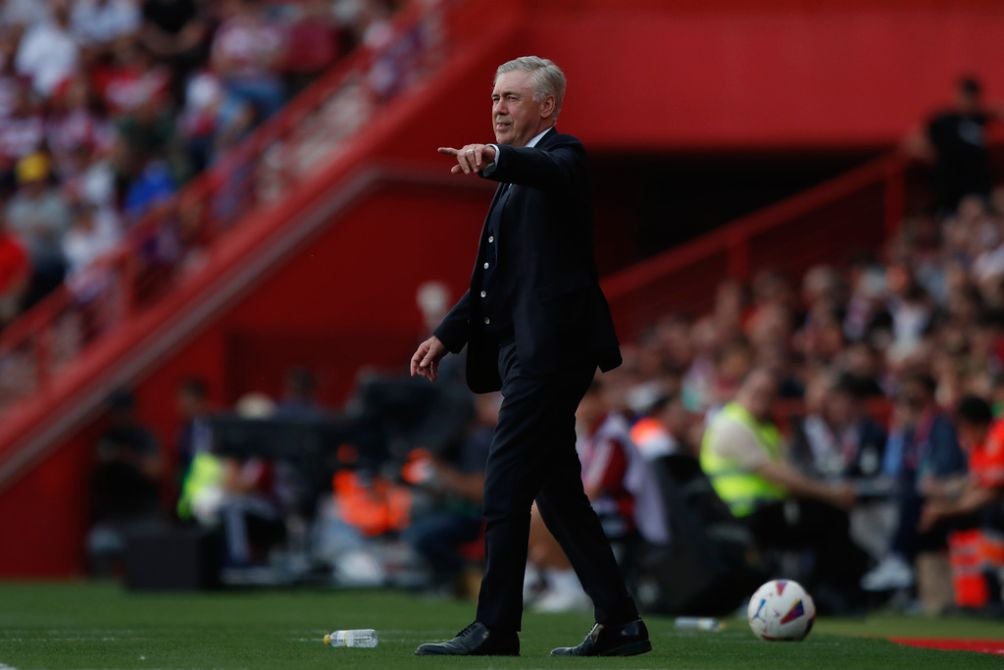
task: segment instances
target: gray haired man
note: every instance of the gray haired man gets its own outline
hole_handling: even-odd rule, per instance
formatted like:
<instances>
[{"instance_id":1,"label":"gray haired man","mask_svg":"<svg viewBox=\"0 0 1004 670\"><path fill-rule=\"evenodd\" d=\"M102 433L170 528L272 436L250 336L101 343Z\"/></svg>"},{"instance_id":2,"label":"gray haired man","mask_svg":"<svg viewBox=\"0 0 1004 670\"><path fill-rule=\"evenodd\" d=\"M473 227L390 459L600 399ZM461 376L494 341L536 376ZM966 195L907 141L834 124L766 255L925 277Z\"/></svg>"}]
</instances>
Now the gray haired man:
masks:
<instances>
[{"instance_id":1,"label":"gray haired man","mask_svg":"<svg viewBox=\"0 0 1004 670\"><path fill-rule=\"evenodd\" d=\"M583 489L580 464L575 449L575 411L599 367L603 372L621 364L619 347L606 301L600 289L593 254L592 211L586 155L579 140L554 129L565 93L565 76L552 61L532 56L515 59L497 68L492 95L492 121L496 142L438 149L454 160L451 172L499 181L482 233L469 289L412 357L411 374L435 380L441 357L467 347L467 382L476 393L500 390L504 397L486 465L484 498L486 565L475 621L450 641L420 645L418 655L518 655L522 608L522 587L527 551L531 504L535 502L543 519L568 556L593 604L597 623L580 645L552 650L554 656L636 655L651 650L648 634L627 591L607 539Z\"/></svg>"}]
</instances>

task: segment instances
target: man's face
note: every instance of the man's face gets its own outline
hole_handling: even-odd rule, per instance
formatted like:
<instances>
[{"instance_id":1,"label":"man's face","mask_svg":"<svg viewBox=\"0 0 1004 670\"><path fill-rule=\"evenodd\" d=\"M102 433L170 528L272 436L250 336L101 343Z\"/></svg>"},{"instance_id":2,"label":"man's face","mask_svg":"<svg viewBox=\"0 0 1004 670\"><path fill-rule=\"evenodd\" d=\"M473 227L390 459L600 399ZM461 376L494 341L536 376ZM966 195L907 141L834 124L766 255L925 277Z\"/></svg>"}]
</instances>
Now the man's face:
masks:
<instances>
[{"instance_id":1,"label":"man's face","mask_svg":"<svg viewBox=\"0 0 1004 670\"><path fill-rule=\"evenodd\" d=\"M549 96L540 101L534 100L533 75L528 72L517 70L499 74L496 79L492 94L492 123L497 143L517 147L523 147L535 136L552 124L554 109L554 99Z\"/></svg>"},{"instance_id":2,"label":"man's face","mask_svg":"<svg viewBox=\"0 0 1004 670\"><path fill-rule=\"evenodd\" d=\"M918 413L923 411L930 401L926 389L919 383L911 381L905 382L901 391L901 399L909 408Z\"/></svg>"},{"instance_id":3,"label":"man's face","mask_svg":"<svg viewBox=\"0 0 1004 670\"><path fill-rule=\"evenodd\" d=\"M660 417L671 434L678 438L684 437L691 423L689 414L680 400L676 399L666 405Z\"/></svg>"},{"instance_id":4,"label":"man's face","mask_svg":"<svg viewBox=\"0 0 1004 670\"><path fill-rule=\"evenodd\" d=\"M203 408L203 402L202 398L191 392L184 390L180 390L177 396L177 404L180 412L183 416L190 417L195 416L201 413Z\"/></svg>"},{"instance_id":5,"label":"man's face","mask_svg":"<svg viewBox=\"0 0 1004 670\"><path fill-rule=\"evenodd\" d=\"M833 391L828 394L825 409L826 415L830 422L834 425L841 428L846 427L853 420L855 412L854 401L852 397L847 393L843 391Z\"/></svg>"},{"instance_id":6,"label":"man's face","mask_svg":"<svg viewBox=\"0 0 1004 670\"><path fill-rule=\"evenodd\" d=\"M742 390L743 398L743 403L753 416L762 422L771 418L771 411L778 390L776 381L768 374L760 372L755 372L753 377L746 381Z\"/></svg>"},{"instance_id":7,"label":"man's face","mask_svg":"<svg viewBox=\"0 0 1004 670\"><path fill-rule=\"evenodd\" d=\"M957 94L957 103L960 111L965 114L971 114L980 110L981 106L981 102L979 94L964 90L960 90Z\"/></svg>"},{"instance_id":8,"label":"man's face","mask_svg":"<svg viewBox=\"0 0 1004 670\"><path fill-rule=\"evenodd\" d=\"M960 446L969 453L977 448L986 441L989 430L989 426L971 423L966 421L958 421L958 434Z\"/></svg>"}]
</instances>

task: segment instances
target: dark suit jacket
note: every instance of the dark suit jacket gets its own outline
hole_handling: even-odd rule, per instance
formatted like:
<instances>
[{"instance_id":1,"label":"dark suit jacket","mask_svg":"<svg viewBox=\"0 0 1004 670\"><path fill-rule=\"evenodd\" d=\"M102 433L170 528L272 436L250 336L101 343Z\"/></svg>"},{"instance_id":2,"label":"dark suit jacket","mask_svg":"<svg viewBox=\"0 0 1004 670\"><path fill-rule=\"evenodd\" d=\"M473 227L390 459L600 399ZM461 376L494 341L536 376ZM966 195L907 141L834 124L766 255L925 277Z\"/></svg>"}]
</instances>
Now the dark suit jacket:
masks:
<instances>
[{"instance_id":1,"label":"dark suit jacket","mask_svg":"<svg viewBox=\"0 0 1004 670\"><path fill-rule=\"evenodd\" d=\"M593 363L605 371L620 365L620 352L607 302L599 286L594 257L591 195L585 150L579 140L551 129L534 148L500 147L494 170L483 176L510 186L496 192L485 225L494 216L501 216L498 229L504 254L498 260L493 282L507 296L521 370L531 375L546 375L572 363ZM450 352L457 353L467 344L467 381L472 390L483 393L500 389L501 382L498 370L498 342L483 326L480 298L481 264L479 257L472 275L471 286L434 332Z\"/></svg>"}]
</instances>

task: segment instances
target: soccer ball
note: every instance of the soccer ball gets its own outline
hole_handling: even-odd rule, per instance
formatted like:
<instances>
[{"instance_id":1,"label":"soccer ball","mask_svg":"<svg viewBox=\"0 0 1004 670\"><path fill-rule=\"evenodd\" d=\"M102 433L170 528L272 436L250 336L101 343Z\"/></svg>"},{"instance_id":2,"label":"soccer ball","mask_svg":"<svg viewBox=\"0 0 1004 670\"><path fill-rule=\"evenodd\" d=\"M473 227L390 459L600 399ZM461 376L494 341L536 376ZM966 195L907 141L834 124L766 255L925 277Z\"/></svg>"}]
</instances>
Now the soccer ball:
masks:
<instances>
[{"instance_id":1,"label":"soccer ball","mask_svg":"<svg viewBox=\"0 0 1004 670\"><path fill-rule=\"evenodd\" d=\"M768 641L800 641L808 635L812 628L816 613L813 600L801 585L794 581L781 579L767 582L756 591L749 602L747 613L748 622L752 631L758 638Z\"/></svg>"}]
</instances>

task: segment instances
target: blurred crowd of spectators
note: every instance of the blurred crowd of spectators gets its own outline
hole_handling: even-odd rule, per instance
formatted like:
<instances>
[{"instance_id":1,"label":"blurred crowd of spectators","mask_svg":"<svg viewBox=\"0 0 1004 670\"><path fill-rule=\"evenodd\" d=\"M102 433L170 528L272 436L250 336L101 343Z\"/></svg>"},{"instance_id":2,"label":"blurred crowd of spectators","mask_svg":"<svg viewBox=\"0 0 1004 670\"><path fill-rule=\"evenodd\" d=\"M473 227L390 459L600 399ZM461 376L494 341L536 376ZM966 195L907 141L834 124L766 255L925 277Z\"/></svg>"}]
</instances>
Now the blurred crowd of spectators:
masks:
<instances>
[{"instance_id":1,"label":"blurred crowd of spectators","mask_svg":"<svg viewBox=\"0 0 1004 670\"><path fill-rule=\"evenodd\" d=\"M980 81L968 76L959 80L955 105L936 112L905 146L916 157L931 162L933 203L929 213L908 217L884 248L840 264L812 267L800 278L761 269L748 284L727 280L719 285L711 312L698 316L666 315L626 350L626 365L607 376L611 407L632 421L651 419L667 402L680 404L690 420L674 419L660 431L698 459L719 496L753 534L753 544L768 555L767 570L801 576L827 611L851 611L867 604L874 593L896 593L922 610L937 611L956 606L1001 612L1004 571L1004 425L994 423L1004 412L1004 189L991 190L987 130L1004 115L983 103ZM636 449L644 450L644 434L633 434Z\"/></svg>"},{"instance_id":2,"label":"blurred crowd of spectators","mask_svg":"<svg viewBox=\"0 0 1004 670\"><path fill-rule=\"evenodd\" d=\"M689 415L688 427L675 430L678 441L699 455L715 413L743 395L744 384L758 384L746 406L764 422L781 428L786 437L785 459L798 472L821 485L815 488L784 480L789 491L861 518L855 543L870 550L872 571L865 574L859 561L860 586L870 590L905 589L929 575L930 558L946 551L949 516L935 510L952 508L946 501L959 498L970 478L967 452L987 445L986 430L967 445L960 435L956 408L981 400L995 416L1001 416L1004 394L1004 266L993 262L1004 246L1004 193L998 191L990 201L968 196L949 217L912 217L878 257L863 256L848 265L812 267L799 281L768 270L758 273L748 285L726 280L719 287L712 312L696 318L666 315L638 342L626 348L626 365L609 376L627 415L645 414L650 403L662 396L678 399ZM989 488L1004 488L1004 461L998 456L996 479ZM829 534L840 532L831 518L825 525ZM852 558L845 551L841 556L844 568ZM873 514L885 504L888 515Z\"/></svg>"},{"instance_id":3,"label":"blurred crowd of spectators","mask_svg":"<svg viewBox=\"0 0 1004 670\"><path fill-rule=\"evenodd\" d=\"M4 205L0 235L0 326L112 249L149 210L214 161L299 90L358 44L380 45L387 40L390 17L401 3L391 0L9 0L0 11L0 196Z\"/></svg>"}]
</instances>

